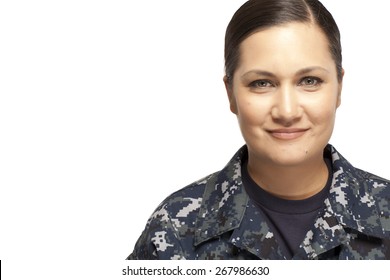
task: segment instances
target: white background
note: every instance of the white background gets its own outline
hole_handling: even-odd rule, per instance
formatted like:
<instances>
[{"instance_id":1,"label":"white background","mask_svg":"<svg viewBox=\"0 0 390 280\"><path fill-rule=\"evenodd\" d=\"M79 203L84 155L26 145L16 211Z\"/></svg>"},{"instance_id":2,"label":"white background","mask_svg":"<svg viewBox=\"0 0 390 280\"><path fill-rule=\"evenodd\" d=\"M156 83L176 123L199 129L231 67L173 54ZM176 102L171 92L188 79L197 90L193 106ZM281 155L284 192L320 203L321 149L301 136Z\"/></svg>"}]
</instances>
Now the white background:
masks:
<instances>
[{"instance_id":1,"label":"white background","mask_svg":"<svg viewBox=\"0 0 390 280\"><path fill-rule=\"evenodd\" d=\"M223 44L225 28L234 12L244 0L214 0L120 1L116 0L18 1L1 1L0 9L0 257L3 261L3 274L18 279L28 276L32 279L66 279L76 271L81 279L106 279L103 266L96 270L96 262L107 261L121 261L130 253L150 214L166 196L200 178L222 168L243 143L235 117L229 110L223 83ZM353 165L390 179L389 120L390 88L389 84L390 44L387 38L390 24L387 0L358 1L323 0L338 22L342 35L345 74L342 104L337 113L337 122L331 142ZM54 271L62 273L53 278Z\"/></svg>"}]
</instances>

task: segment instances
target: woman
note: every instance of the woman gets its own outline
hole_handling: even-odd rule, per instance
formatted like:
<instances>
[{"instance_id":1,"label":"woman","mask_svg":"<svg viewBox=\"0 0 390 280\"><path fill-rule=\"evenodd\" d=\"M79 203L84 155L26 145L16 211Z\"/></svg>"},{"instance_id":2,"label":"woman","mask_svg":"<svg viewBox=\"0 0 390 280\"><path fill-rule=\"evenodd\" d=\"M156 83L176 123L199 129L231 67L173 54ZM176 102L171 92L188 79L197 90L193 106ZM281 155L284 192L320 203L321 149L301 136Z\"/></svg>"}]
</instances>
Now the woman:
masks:
<instances>
[{"instance_id":1,"label":"woman","mask_svg":"<svg viewBox=\"0 0 390 280\"><path fill-rule=\"evenodd\" d=\"M239 150L222 170L192 184L169 196L157 209L150 218L129 259L390 259L390 182L354 167L328 143L333 130L336 111L340 104L343 73L339 30L332 16L320 2L315 0L249 0L237 11L228 25L225 38L225 75L224 79L231 110L237 117L246 145Z\"/></svg>"}]
</instances>

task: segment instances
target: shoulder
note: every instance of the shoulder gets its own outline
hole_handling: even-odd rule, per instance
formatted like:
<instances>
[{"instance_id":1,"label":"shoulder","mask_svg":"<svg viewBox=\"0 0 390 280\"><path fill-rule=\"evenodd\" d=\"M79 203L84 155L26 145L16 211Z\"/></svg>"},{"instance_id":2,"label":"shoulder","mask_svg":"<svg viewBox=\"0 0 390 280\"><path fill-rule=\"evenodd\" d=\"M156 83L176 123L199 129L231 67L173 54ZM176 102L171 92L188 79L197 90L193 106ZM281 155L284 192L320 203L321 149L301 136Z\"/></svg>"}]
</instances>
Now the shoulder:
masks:
<instances>
[{"instance_id":1,"label":"shoulder","mask_svg":"<svg viewBox=\"0 0 390 280\"><path fill-rule=\"evenodd\" d=\"M194 225L203 201L203 197L206 186L211 178L218 173L213 173L186 186L171 194L161 202L149 217L142 235L146 237L150 240L155 233L163 231L174 239L180 238L180 236L188 234L188 230Z\"/></svg>"},{"instance_id":2,"label":"shoulder","mask_svg":"<svg viewBox=\"0 0 390 280\"><path fill-rule=\"evenodd\" d=\"M364 180L366 180L375 184L381 184L379 185L389 186L390 184L390 180L386 179L371 173L358 168L355 168L356 171L359 176Z\"/></svg>"},{"instance_id":3,"label":"shoulder","mask_svg":"<svg viewBox=\"0 0 390 280\"><path fill-rule=\"evenodd\" d=\"M206 185L209 181L216 173L214 173L196 181L185 187L173 193L164 199L156 209L149 219L148 223L150 223L154 220L158 220L167 218L172 219L182 219L187 217L191 214L194 214L199 208L201 204Z\"/></svg>"},{"instance_id":4,"label":"shoulder","mask_svg":"<svg viewBox=\"0 0 390 280\"><path fill-rule=\"evenodd\" d=\"M215 173L203 178L173 193L163 200L150 217L146 225L152 228L159 227L167 228L173 226L180 236L182 231L187 231L188 227L192 225L195 221L202 203L204 193L206 186Z\"/></svg>"},{"instance_id":5,"label":"shoulder","mask_svg":"<svg viewBox=\"0 0 390 280\"><path fill-rule=\"evenodd\" d=\"M184 259L189 258L189 249L192 245L192 237L194 234L194 225L202 202L202 198L207 182L214 175L209 175L173 193L163 200L149 218L145 228L135 245L133 253L127 259Z\"/></svg>"},{"instance_id":6,"label":"shoulder","mask_svg":"<svg viewBox=\"0 0 390 280\"><path fill-rule=\"evenodd\" d=\"M247 149L245 145L235 153L235 154L222 170L211 174L201 179L196 181L185 187L169 195L157 208L151 219L155 219L157 218L156 214L162 211L174 219L182 219L191 216L199 211L202 205L205 208L214 208L214 204L224 204L228 198L233 197L235 193L239 193L239 189L241 185L241 166L242 162L247 156Z\"/></svg>"},{"instance_id":7,"label":"shoulder","mask_svg":"<svg viewBox=\"0 0 390 280\"><path fill-rule=\"evenodd\" d=\"M369 172L356 168L356 175L362 183L361 189L367 190L366 200L365 197L360 198L362 202L370 203L370 200L376 203L379 210L379 214L382 221L387 220L387 227L390 232L390 181L384 178L378 176Z\"/></svg>"},{"instance_id":8,"label":"shoulder","mask_svg":"<svg viewBox=\"0 0 390 280\"><path fill-rule=\"evenodd\" d=\"M356 182L360 194L364 194L371 197L373 201L374 200L378 202L380 207L384 207L390 210L390 180L386 179L364 170L353 167L346 171L346 175L347 182L352 186L356 185L353 183ZM364 201L364 198L360 199ZM386 201L388 203L382 203Z\"/></svg>"},{"instance_id":9,"label":"shoulder","mask_svg":"<svg viewBox=\"0 0 390 280\"><path fill-rule=\"evenodd\" d=\"M330 192L330 199L334 207L334 211L342 223L365 233L380 237L386 236L386 238L390 238L390 181L368 172L355 167L351 164L340 154L332 147L330 146L332 154L332 161L333 177L332 186Z\"/></svg>"},{"instance_id":10,"label":"shoulder","mask_svg":"<svg viewBox=\"0 0 390 280\"><path fill-rule=\"evenodd\" d=\"M233 222L239 218L244 206L245 194L240 188L241 184L240 175L241 161L246 152L246 146L238 151L223 169L194 182L187 186L173 193L163 200L150 217L143 232L137 242L133 252L128 258L133 259L190 259L194 258L193 253L196 234L200 232L198 228L208 228L204 231L211 235L220 230L216 225L216 221L222 217L225 222L229 219ZM196 241L207 239L209 236L203 236Z\"/></svg>"},{"instance_id":11,"label":"shoulder","mask_svg":"<svg viewBox=\"0 0 390 280\"><path fill-rule=\"evenodd\" d=\"M357 188L355 191L364 189L366 191L375 193L377 195L388 195L390 191L390 181L386 179L376 175L353 166L350 162L346 159L332 146L328 145L331 150L332 156L333 174L334 180L339 182L344 183L353 189Z\"/></svg>"}]
</instances>

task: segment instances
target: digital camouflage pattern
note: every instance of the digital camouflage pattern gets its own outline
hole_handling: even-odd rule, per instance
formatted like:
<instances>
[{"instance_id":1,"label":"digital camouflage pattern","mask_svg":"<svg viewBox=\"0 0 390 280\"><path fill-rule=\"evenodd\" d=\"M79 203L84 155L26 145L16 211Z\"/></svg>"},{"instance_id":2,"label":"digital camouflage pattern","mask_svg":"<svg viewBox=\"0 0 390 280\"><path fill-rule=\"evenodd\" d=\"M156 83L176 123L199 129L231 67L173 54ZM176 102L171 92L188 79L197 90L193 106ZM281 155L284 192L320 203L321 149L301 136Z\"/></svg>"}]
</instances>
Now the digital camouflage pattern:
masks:
<instances>
[{"instance_id":1,"label":"digital camouflage pattern","mask_svg":"<svg viewBox=\"0 0 390 280\"><path fill-rule=\"evenodd\" d=\"M248 197L241 180L241 164L247 153L247 149L245 145L235 155L224 169L190 185L173 194L163 201L148 221L145 229L135 246L134 251L127 259L173 259L199 259L203 260L224 259L271 259L275 260L286 259L260 208ZM390 182L369 173L355 168L330 145L325 148L331 150L333 175L329 196L324 202L324 209L306 235L293 259L390 259Z\"/></svg>"}]
</instances>

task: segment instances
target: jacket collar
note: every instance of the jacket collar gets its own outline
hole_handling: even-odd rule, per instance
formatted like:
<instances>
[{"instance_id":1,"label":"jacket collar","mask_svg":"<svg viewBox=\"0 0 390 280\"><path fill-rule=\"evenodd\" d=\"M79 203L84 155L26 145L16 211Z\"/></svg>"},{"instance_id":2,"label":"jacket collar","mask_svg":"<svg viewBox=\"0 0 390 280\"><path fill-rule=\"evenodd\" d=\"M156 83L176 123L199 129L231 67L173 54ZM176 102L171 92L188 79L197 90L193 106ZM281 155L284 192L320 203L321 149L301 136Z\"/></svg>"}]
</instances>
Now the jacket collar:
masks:
<instances>
[{"instance_id":1,"label":"jacket collar","mask_svg":"<svg viewBox=\"0 0 390 280\"><path fill-rule=\"evenodd\" d=\"M247 149L245 145L236 153L228 164L219 172L212 175L207 182L199 214L197 218L196 225L197 230L195 234L194 246L196 246L205 241L239 227L247 205L249 198L244 189L241 178L241 167L243 159L247 154Z\"/></svg>"},{"instance_id":2,"label":"jacket collar","mask_svg":"<svg viewBox=\"0 0 390 280\"><path fill-rule=\"evenodd\" d=\"M366 178L368 173L362 171L353 167L348 161L339 154L333 146L327 145L326 149L330 152L332 157L333 173L332 184L329 197L325 202L327 208L327 212L334 216L342 227L347 228L351 228L364 234L382 238L389 235L390 229L390 222L389 218L381 217L382 210L375 196L375 188L383 186ZM229 163L219 172L213 174L207 183L200 211L196 223L196 230L194 244L196 246L207 240L217 237L229 231L239 228L248 205L249 198L243 187L241 176L241 168L243 159L247 156L247 147L243 146L233 157Z\"/></svg>"}]
</instances>

